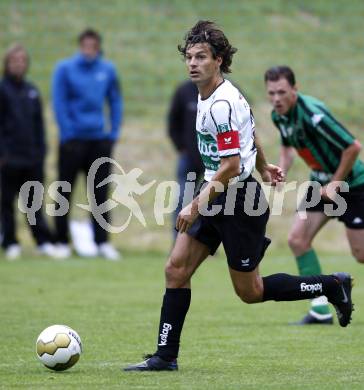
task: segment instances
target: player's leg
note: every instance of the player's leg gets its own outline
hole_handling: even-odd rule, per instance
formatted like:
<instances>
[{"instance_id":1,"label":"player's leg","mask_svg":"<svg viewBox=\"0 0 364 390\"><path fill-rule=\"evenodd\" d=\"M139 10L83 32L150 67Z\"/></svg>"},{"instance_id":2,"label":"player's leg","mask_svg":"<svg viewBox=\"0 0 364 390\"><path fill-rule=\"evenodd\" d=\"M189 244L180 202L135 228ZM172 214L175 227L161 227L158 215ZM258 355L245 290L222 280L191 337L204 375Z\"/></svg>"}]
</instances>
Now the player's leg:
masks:
<instances>
[{"instance_id":1,"label":"player's leg","mask_svg":"<svg viewBox=\"0 0 364 390\"><path fill-rule=\"evenodd\" d=\"M359 263L364 263L364 229L358 229L346 228L346 233L351 249L352 254Z\"/></svg>"},{"instance_id":2,"label":"player's leg","mask_svg":"<svg viewBox=\"0 0 364 390\"><path fill-rule=\"evenodd\" d=\"M6 252L6 256L10 259L14 259L22 253L16 237L16 222L14 206L15 200L21 185L21 170L4 165L0 170L0 213L2 232L3 236L1 244Z\"/></svg>"},{"instance_id":3,"label":"player's leg","mask_svg":"<svg viewBox=\"0 0 364 390\"><path fill-rule=\"evenodd\" d=\"M113 146L113 142L109 140L91 140L84 144L87 145L87 155L85 159L85 164L83 168L86 176L90 173L90 169L95 160L99 158L111 158ZM93 188L87 188L95 195L95 203L94 207L104 204L107 200L110 186L108 184L98 187L99 183L103 181L110 175L112 166L109 162L103 162L94 173L95 175L93 183ZM98 222L95 218L93 213L91 213L91 218L93 227L95 243L99 246L100 252L103 252L103 248L109 240L109 234ZM106 211L101 214L102 218L109 224L111 220L111 212ZM115 251L115 258L109 258L112 260L116 260L120 255Z\"/></svg>"},{"instance_id":4,"label":"player's leg","mask_svg":"<svg viewBox=\"0 0 364 390\"><path fill-rule=\"evenodd\" d=\"M53 240L52 234L50 230L43 211L43 206L37 211L35 213L35 225L29 225L33 236L38 246L40 253L51 256L55 255L53 245L50 245ZM30 167L26 171L26 177L24 177L24 181L26 180L30 180L38 182L44 185L44 180L43 163ZM29 207L33 203L35 195L34 187L32 188L29 193L28 199L23 201L27 201Z\"/></svg>"},{"instance_id":5,"label":"player's leg","mask_svg":"<svg viewBox=\"0 0 364 390\"><path fill-rule=\"evenodd\" d=\"M358 188L353 190L346 195L347 207L345 213L338 219L345 224L346 228L346 233L351 250L352 254L359 263L364 263L364 194L363 187Z\"/></svg>"},{"instance_id":6,"label":"player's leg","mask_svg":"<svg viewBox=\"0 0 364 390\"><path fill-rule=\"evenodd\" d=\"M165 267L166 290L163 298L158 335L157 351L152 355L147 355L145 360L140 363L126 367L124 370L129 371L150 371L173 370L178 369L176 361L178 354L181 334L185 318L189 308L191 299L191 277L200 264L204 261L211 251L209 247L189 235L185 233L183 234L178 234L174 246Z\"/></svg>"},{"instance_id":7,"label":"player's leg","mask_svg":"<svg viewBox=\"0 0 364 390\"><path fill-rule=\"evenodd\" d=\"M303 276L318 275L322 273L320 263L316 253L312 246L312 242L314 238L323 226L327 223L330 218L320 211L308 211L306 214L307 218L304 219L297 213L288 238L288 243L295 257L299 271L299 275ZM326 297L322 296L314 299L311 302L311 310L303 319L295 324L301 325L310 324L332 324L333 322L332 313L331 315Z\"/></svg>"},{"instance_id":8,"label":"player's leg","mask_svg":"<svg viewBox=\"0 0 364 390\"><path fill-rule=\"evenodd\" d=\"M65 204L64 201L68 202L68 209L63 211L60 216L55 217L56 241L59 245L59 249L60 257L68 257L71 252L69 246L68 247L69 241L68 218L70 211L71 203L72 188L74 184L81 165L84 158L84 153L82 141L71 140L59 146L58 167L58 180L63 183L69 183L71 191L68 191L68 188L61 186L57 189L57 203L60 207Z\"/></svg>"},{"instance_id":9,"label":"player's leg","mask_svg":"<svg viewBox=\"0 0 364 390\"><path fill-rule=\"evenodd\" d=\"M236 199L234 216L225 215L218 226L221 228L222 240L230 269L230 273L235 290L239 296L244 302L253 303L270 300L283 301L289 301L315 298L322 295L327 296L329 300L336 308L341 326L347 326L351 319L352 308L351 293L352 284L350 275L343 273L330 275L294 276L286 274L276 274L261 278L258 271L258 266L270 241L265 236L265 230L269 215L269 210L264 211L264 206L255 210L260 210L260 214L251 214L251 203L258 205L264 198L259 183L254 188L247 185L246 193L242 190L238 190ZM250 183L254 184L254 179L250 179Z\"/></svg>"},{"instance_id":10,"label":"player's leg","mask_svg":"<svg viewBox=\"0 0 364 390\"><path fill-rule=\"evenodd\" d=\"M307 299L311 299L320 295L325 295L334 306L337 312L339 321L341 326L345 327L350 323L353 306L351 299L352 280L349 274L343 273L338 273L331 275L295 276L281 273L270 275L266 277L260 277L258 268L248 272L238 271L230 267L230 274L236 294L246 303L257 303L271 300L280 301L291 301Z\"/></svg>"}]
</instances>

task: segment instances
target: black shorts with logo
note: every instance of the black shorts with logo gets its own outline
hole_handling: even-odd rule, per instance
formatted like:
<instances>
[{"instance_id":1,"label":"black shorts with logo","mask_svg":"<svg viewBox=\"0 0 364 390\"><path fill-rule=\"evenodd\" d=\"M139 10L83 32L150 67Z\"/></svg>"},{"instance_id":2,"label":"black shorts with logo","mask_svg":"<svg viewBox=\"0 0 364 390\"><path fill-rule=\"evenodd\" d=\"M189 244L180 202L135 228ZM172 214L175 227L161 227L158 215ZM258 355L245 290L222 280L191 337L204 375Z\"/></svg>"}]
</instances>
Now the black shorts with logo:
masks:
<instances>
[{"instance_id":1,"label":"black shorts with logo","mask_svg":"<svg viewBox=\"0 0 364 390\"><path fill-rule=\"evenodd\" d=\"M306 204L311 201L314 191L319 191L320 186L317 182L308 187L307 191L297 211L318 212L323 212L329 216L335 218L344 223L347 228L356 229L364 229L364 185L358 186L350 189L349 192L339 192L340 196L344 199L347 205L346 211L341 215L330 215L325 208L327 205L331 206L334 211L337 210L337 204L320 198L320 200L315 206L306 207Z\"/></svg>"},{"instance_id":2,"label":"black shorts with logo","mask_svg":"<svg viewBox=\"0 0 364 390\"><path fill-rule=\"evenodd\" d=\"M269 218L269 208L263 192L259 183L251 176L234 187L244 186L241 188L235 188L236 192L236 196L230 197L226 191L218 196L209 207L209 211L213 207L222 206L222 210L215 215L211 216L200 215L187 232L191 236L200 242L208 246L210 250L210 254L214 254L221 243L222 243L226 254L229 267L235 270L245 272L253 271L258 265L262 259L266 249L271 241L265 237L266 225ZM231 201L235 199L235 208L231 206Z\"/></svg>"}]
</instances>

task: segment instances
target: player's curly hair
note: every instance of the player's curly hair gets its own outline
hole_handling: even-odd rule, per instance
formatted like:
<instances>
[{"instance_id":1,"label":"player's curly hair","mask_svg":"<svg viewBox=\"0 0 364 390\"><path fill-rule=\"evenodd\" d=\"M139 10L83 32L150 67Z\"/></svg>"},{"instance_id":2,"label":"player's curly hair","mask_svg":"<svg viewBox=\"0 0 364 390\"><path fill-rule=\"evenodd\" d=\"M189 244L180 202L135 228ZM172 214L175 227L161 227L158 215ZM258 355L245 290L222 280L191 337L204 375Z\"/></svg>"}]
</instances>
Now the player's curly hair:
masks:
<instances>
[{"instance_id":1,"label":"player's curly hair","mask_svg":"<svg viewBox=\"0 0 364 390\"><path fill-rule=\"evenodd\" d=\"M231 46L223 31L218 28L213 22L206 20L199 20L196 24L185 36L183 45L178 45L178 49L182 56L186 57L186 52L189 47L199 43L209 43L213 58L221 57L222 61L220 68L221 72L226 73L230 73L231 71L230 67L233 55L237 52L237 49Z\"/></svg>"}]
</instances>

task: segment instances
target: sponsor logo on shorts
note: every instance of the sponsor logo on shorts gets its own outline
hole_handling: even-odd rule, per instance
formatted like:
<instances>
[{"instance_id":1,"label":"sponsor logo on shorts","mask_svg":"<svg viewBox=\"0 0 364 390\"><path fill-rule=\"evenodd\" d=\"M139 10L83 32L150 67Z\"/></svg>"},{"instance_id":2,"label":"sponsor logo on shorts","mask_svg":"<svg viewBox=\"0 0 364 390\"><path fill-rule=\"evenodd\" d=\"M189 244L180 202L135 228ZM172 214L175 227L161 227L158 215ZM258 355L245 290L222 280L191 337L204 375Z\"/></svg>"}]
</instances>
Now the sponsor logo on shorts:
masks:
<instances>
[{"instance_id":1,"label":"sponsor logo on shorts","mask_svg":"<svg viewBox=\"0 0 364 390\"><path fill-rule=\"evenodd\" d=\"M160 341L158 344L158 346L165 346L167 345L167 341L169 332L172 328L172 325L168 323L163 323L163 327L161 332L159 336L160 336Z\"/></svg>"},{"instance_id":2,"label":"sponsor logo on shorts","mask_svg":"<svg viewBox=\"0 0 364 390\"><path fill-rule=\"evenodd\" d=\"M245 267L249 266L250 260L250 258L246 258L248 259L243 259L241 260L241 264L244 268Z\"/></svg>"},{"instance_id":3,"label":"sponsor logo on shorts","mask_svg":"<svg viewBox=\"0 0 364 390\"><path fill-rule=\"evenodd\" d=\"M352 222L354 224L359 224L363 222L363 220L359 217L355 217Z\"/></svg>"},{"instance_id":4,"label":"sponsor logo on shorts","mask_svg":"<svg viewBox=\"0 0 364 390\"><path fill-rule=\"evenodd\" d=\"M310 292L315 293L313 292L318 292L322 293L322 283L311 284L301 283L300 286L301 292Z\"/></svg>"}]
</instances>

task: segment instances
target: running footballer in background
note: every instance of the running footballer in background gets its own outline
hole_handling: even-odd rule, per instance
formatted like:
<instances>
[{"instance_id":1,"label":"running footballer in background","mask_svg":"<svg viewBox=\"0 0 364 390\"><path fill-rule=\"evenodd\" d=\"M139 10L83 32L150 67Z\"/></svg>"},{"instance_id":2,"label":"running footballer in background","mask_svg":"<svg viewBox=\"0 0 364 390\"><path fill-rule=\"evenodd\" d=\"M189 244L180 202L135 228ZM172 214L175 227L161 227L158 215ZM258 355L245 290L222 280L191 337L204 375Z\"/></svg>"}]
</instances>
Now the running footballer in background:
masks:
<instances>
[{"instance_id":1,"label":"running footballer in background","mask_svg":"<svg viewBox=\"0 0 364 390\"><path fill-rule=\"evenodd\" d=\"M302 219L297 212L293 225L289 234L288 243L296 259L300 275L314 275L321 274L320 262L315 251L312 247L312 242L320 230L332 218L324 212L325 205L332 204L333 197L328 192L335 182L342 181L348 183L349 191L340 194L346 202L347 206L345 213L337 218L346 226L346 235L353 255L358 262L364 263L364 164L358 158L361 148L361 144L348 131L342 124L335 119L323 102L313 97L301 94L297 89L294 72L288 66L276 66L267 70L265 74L265 83L268 97L273 107L272 116L272 121L279 130L281 135L280 166L286 176L297 154L302 158L311 170L310 180L322 186L310 186L301 205L307 205L316 191L321 191L317 195L318 203L314 206L306 208L307 219ZM323 296L312 299L310 312L296 324L300 325L313 324L333 324L333 318L328 306L327 298Z\"/></svg>"},{"instance_id":2,"label":"running footballer in background","mask_svg":"<svg viewBox=\"0 0 364 390\"><path fill-rule=\"evenodd\" d=\"M336 308L341 326L347 326L351 319L352 308L351 295L351 276L345 272L332 275L294 276L280 273L262 278L259 273L259 264L270 241L265 235L269 212L268 207L262 207L259 214L249 213L251 204L267 205L260 185L252 176L255 165L264 180L274 183L283 179L280 168L266 163L261 147L254 142L254 123L249 105L237 88L223 78L223 73L229 73L233 54L237 51L230 44L223 32L211 21L199 21L186 35L184 44L178 47L184 58L191 80L197 85L199 93L196 125L197 129L199 149L205 165L205 184L198 195L179 213L176 224L179 233L165 268L166 288L161 311L156 353L145 357L144 361L125 368L126 371L169 371L178 369L177 361L183 324L191 302L191 278L200 264L222 244L226 255L230 276L236 293L245 303L256 303L270 300L283 301L309 299L325 293ZM207 215L205 206L210 206L221 211ZM232 199L229 195L234 189L236 194Z\"/></svg>"}]
</instances>

